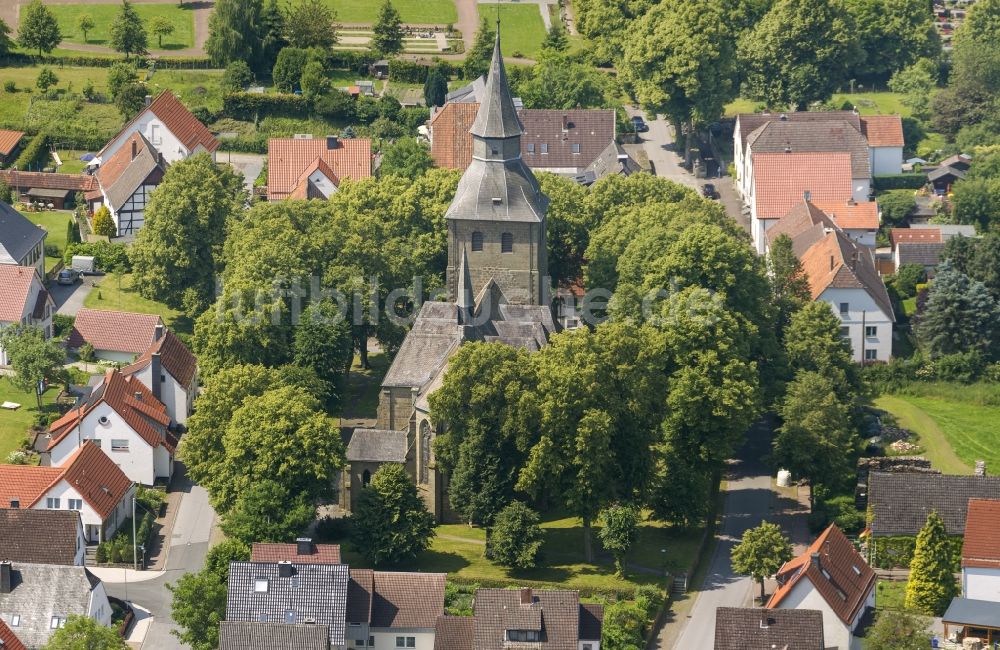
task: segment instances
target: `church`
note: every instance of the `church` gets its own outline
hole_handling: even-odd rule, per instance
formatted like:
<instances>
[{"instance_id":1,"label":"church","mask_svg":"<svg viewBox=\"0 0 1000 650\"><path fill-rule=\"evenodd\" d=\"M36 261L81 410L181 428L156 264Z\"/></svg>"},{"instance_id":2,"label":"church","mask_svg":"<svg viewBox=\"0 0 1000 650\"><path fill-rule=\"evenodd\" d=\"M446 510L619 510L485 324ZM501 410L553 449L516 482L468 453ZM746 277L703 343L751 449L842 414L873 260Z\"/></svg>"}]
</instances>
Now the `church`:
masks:
<instances>
[{"instance_id":1,"label":"church","mask_svg":"<svg viewBox=\"0 0 1000 650\"><path fill-rule=\"evenodd\" d=\"M546 214L549 201L521 156L522 129L508 83L501 54L499 26L483 99L470 132L473 138L473 157L458 186L456 195L446 214L448 232L447 301L425 302L382 382L375 429L355 429L348 444L341 505L351 511L359 493L382 463L403 463L430 511L439 522L456 520L448 502L446 476L437 470L432 445L437 429L430 419L428 396L441 385L450 356L466 341L497 341L534 351L546 344L555 327L551 306L546 247Z\"/></svg>"}]
</instances>

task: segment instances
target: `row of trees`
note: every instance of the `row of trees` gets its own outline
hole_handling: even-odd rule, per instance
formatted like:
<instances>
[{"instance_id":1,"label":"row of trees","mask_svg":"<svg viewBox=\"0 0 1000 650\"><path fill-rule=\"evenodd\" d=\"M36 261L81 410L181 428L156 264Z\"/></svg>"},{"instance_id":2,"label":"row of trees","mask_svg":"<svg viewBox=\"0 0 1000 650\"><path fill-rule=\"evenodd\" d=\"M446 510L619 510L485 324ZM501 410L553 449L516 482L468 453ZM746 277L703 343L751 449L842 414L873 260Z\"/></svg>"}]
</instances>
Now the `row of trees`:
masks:
<instances>
[{"instance_id":1,"label":"row of trees","mask_svg":"<svg viewBox=\"0 0 1000 650\"><path fill-rule=\"evenodd\" d=\"M39 55L50 52L60 44L63 38L57 19L53 11L39 0L33 0L21 9L17 44L26 49L37 51ZM148 36L146 26L129 0L122 0L122 5L110 27L109 46L115 51L126 54L126 58L133 54L146 54L148 46ZM165 18L157 17L150 22L149 30L158 37L161 47L163 36L173 33L174 29L173 24ZM86 41L87 33L96 27L94 19L88 14L82 14L78 19L77 28L83 33ZM0 53L6 52L11 44L8 36L9 28L0 20Z\"/></svg>"}]
</instances>

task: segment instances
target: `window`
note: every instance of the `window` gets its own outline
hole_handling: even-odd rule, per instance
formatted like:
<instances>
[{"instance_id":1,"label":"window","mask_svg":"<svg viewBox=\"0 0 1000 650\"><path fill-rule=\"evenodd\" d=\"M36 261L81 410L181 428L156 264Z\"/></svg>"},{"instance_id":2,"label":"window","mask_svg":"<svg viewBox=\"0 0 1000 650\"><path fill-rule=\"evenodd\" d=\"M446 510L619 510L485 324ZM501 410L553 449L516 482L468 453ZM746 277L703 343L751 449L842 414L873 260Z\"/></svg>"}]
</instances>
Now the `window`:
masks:
<instances>
[{"instance_id":1,"label":"window","mask_svg":"<svg viewBox=\"0 0 1000 650\"><path fill-rule=\"evenodd\" d=\"M507 633L508 637L508 641L523 642L536 642L540 641L540 632L536 630L508 630Z\"/></svg>"},{"instance_id":2,"label":"window","mask_svg":"<svg viewBox=\"0 0 1000 650\"><path fill-rule=\"evenodd\" d=\"M51 509L59 509L61 501L60 498L46 498L46 508Z\"/></svg>"},{"instance_id":3,"label":"window","mask_svg":"<svg viewBox=\"0 0 1000 650\"><path fill-rule=\"evenodd\" d=\"M369 642L368 643L369 647L374 647L375 645L375 638L374 636L370 636L369 638Z\"/></svg>"},{"instance_id":4,"label":"window","mask_svg":"<svg viewBox=\"0 0 1000 650\"><path fill-rule=\"evenodd\" d=\"M268 614L265 612L263 612L258 615L258 621L264 623L268 622Z\"/></svg>"},{"instance_id":5,"label":"window","mask_svg":"<svg viewBox=\"0 0 1000 650\"><path fill-rule=\"evenodd\" d=\"M415 637L409 636L411 637L395 636L395 648L415 648Z\"/></svg>"},{"instance_id":6,"label":"window","mask_svg":"<svg viewBox=\"0 0 1000 650\"><path fill-rule=\"evenodd\" d=\"M534 143L527 143L527 152L531 154L535 153L535 147Z\"/></svg>"},{"instance_id":7,"label":"window","mask_svg":"<svg viewBox=\"0 0 1000 650\"><path fill-rule=\"evenodd\" d=\"M845 302L840 302L839 307L840 314L845 315L849 312L849 303Z\"/></svg>"},{"instance_id":8,"label":"window","mask_svg":"<svg viewBox=\"0 0 1000 650\"><path fill-rule=\"evenodd\" d=\"M68 499L68 509L73 510L78 510L76 511L82 510L82 506L83 502L82 499Z\"/></svg>"},{"instance_id":9,"label":"window","mask_svg":"<svg viewBox=\"0 0 1000 650\"><path fill-rule=\"evenodd\" d=\"M102 440L100 439L94 438L96 439L90 439L90 441L94 443L98 448L101 448L102 444Z\"/></svg>"},{"instance_id":10,"label":"window","mask_svg":"<svg viewBox=\"0 0 1000 650\"><path fill-rule=\"evenodd\" d=\"M841 338L849 338L850 334L850 330L848 326L844 326L840 327L840 334Z\"/></svg>"},{"instance_id":11,"label":"window","mask_svg":"<svg viewBox=\"0 0 1000 650\"><path fill-rule=\"evenodd\" d=\"M511 233L502 233L501 238L501 253L513 253L513 237Z\"/></svg>"},{"instance_id":12,"label":"window","mask_svg":"<svg viewBox=\"0 0 1000 650\"><path fill-rule=\"evenodd\" d=\"M593 644L589 643L583 643L582 646L582 650L593 650Z\"/></svg>"},{"instance_id":13,"label":"window","mask_svg":"<svg viewBox=\"0 0 1000 650\"><path fill-rule=\"evenodd\" d=\"M877 326L865 326L865 337L877 337Z\"/></svg>"},{"instance_id":14,"label":"window","mask_svg":"<svg viewBox=\"0 0 1000 650\"><path fill-rule=\"evenodd\" d=\"M541 143L540 147L540 151L543 155L548 153L548 144L546 143Z\"/></svg>"},{"instance_id":15,"label":"window","mask_svg":"<svg viewBox=\"0 0 1000 650\"><path fill-rule=\"evenodd\" d=\"M571 145L571 149L572 153L577 154L581 153L581 145L578 143L572 143Z\"/></svg>"},{"instance_id":16,"label":"window","mask_svg":"<svg viewBox=\"0 0 1000 650\"><path fill-rule=\"evenodd\" d=\"M162 144L162 138L160 132L160 125L156 124L150 124L151 134L151 144L157 145Z\"/></svg>"},{"instance_id":17,"label":"window","mask_svg":"<svg viewBox=\"0 0 1000 650\"><path fill-rule=\"evenodd\" d=\"M356 640L355 641L355 646L360 647L365 647L366 643L364 639L358 639Z\"/></svg>"},{"instance_id":18,"label":"window","mask_svg":"<svg viewBox=\"0 0 1000 650\"><path fill-rule=\"evenodd\" d=\"M483 251L483 236L482 232L476 231L472 233L471 240L471 247L473 252Z\"/></svg>"},{"instance_id":19,"label":"window","mask_svg":"<svg viewBox=\"0 0 1000 650\"><path fill-rule=\"evenodd\" d=\"M55 629L59 628L64 627L65 623L65 618L58 616L52 616L50 624L50 629Z\"/></svg>"},{"instance_id":20,"label":"window","mask_svg":"<svg viewBox=\"0 0 1000 650\"><path fill-rule=\"evenodd\" d=\"M255 580L254 591L257 593L266 593L268 590L268 580L264 578L259 578Z\"/></svg>"},{"instance_id":21,"label":"window","mask_svg":"<svg viewBox=\"0 0 1000 650\"><path fill-rule=\"evenodd\" d=\"M287 610L285 614L285 623L290 624L295 623L296 617L295 612L291 610Z\"/></svg>"},{"instance_id":22,"label":"window","mask_svg":"<svg viewBox=\"0 0 1000 650\"><path fill-rule=\"evenodd\" d=\"M877 350L871 349L865 349L865 360L871 361L873 360L877 360Z\"/></svg>"},{"instance_id":23,"label":"window","mask_svg":"<svg viewBox=\"0 0 1000 650\"><path fill-rule=\"evenodd\" d=\"M111 439L111 450L114 452L129 452L129 441L126 439Z\"/></svg>"},{"instance_id":24,"label":"window","mask_svg":"<svg viewBox=\"0 0 1000 650\"><path fill-rule=\"evenodd\" d=\"M291 588L298 588L299 586L299 579L297 575L291 577Z\"/></svg>"},{"instance_id":25,"label":"window","mask_svg":"<svg viewBox=\"0 0 1000 650\"><path fill-rule=\"evenodd\" d=\"M491 146L491 155L495 156L499 155L499 150L497 147Z\"/></svg>"},{"instance_id":26,"label":"window","mask_svg":"<svg viewBox=\"0 0 1000 650\"><path fill-rule=\"evenodd\" d=\"M16 614L14 614L13 616L12 614L10 621L10 625L13 627L19 627L20 621L20 615Z\"/></svg>"},{"instance_id":27,"label":"window","mask_svg":"<svg viewBox=\"0 0 1000 650\"><path fill-rule=\"evenodd\" d=\"M371 479L371 472L366 469L362 475L362 482L363 486L369 486Z\"/></svg>"}]
</instances>

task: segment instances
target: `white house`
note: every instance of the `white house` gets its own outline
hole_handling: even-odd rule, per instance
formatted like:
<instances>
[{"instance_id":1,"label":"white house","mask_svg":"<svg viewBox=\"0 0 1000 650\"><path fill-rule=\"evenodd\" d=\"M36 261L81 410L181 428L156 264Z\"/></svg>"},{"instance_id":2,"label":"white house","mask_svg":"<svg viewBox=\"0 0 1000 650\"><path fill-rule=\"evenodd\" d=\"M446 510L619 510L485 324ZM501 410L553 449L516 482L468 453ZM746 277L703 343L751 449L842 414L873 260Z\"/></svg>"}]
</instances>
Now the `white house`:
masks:
<instances>
[{"instance_id":1,"label":"white house","mask_svg":"<svg viewBox=\"0 0 1000 650\"><path fill-rule=\"evenodd\" d=\"M872 176L887 175L894 175L902 173L904 140L901 118L899 115L875 115L860 117L861 132L865 137L869 147Z\"/></svg>"},{"instance_id":2,"label":"white house","mask_svg":"<svg viewBox=\"0 0 1000 650\"><path fill-rule=\"evenodd\" d=\"M842 650L861 650L862 640L854 635L867 609L874 608L876 574L855 549L853 545L835 525L831 525L817 539L806 552L783 565L776 575L778 586L767 604L767 608L819 610L823 618L823 636L826 647Z\"/></svg>"},{"instance_id":3,"label":"white house","mask_svg":"<svg viewBox=\"0 0 1000 650\"><path fill-rule=\"evenodd\" d=\"M33 267L0 263L0 331L11 325L17 324L38 327L44 332L46 338L52 337L52 316L55 310L54 302ZM5 350L0 345L0 367L10 364Z\"/></svg>"},{"instance_id":4,"label":"white house","mask_svg":"<svg viewBox=\"0 0 1000 650\"><path fill-rule=\"evenodd\" d=\"M87 342L93 347L96 358L121 363L131 363L140 355L144 354L163 335L164 327L162 319L155 315L107 310L95 310L81 307L76 316L67 343L69 348L78 350Z\"/></svg>"},{"instance_id":5,"label":"white house","mask_svg":"<svg viewBox=\"0 0 1000 650\"><path fill-rule=\"evenodd\" d=\"M163 157L140 132L133 132L119 149L104 161L96 173L101 198L90 202L90 209L95 211L102 205L108 208L115 224L118 237L134 235L144 224L144 212L153 191L162 181L166 168Z\"/></svg>"},{"instance_id":6,"label":"white house","mask_svg":"<svg viewBox=\"0 0 1000 650\"><path fill-rule=\"evenodd\" d=\"M165 406L154 397L151 391L136 378L125 376L117 370L108 370L103 380L82 403L51 425L49 432L50 439L47 449L52 467L62 467L86 441L91 441L104 451L131 481L151 486L158 480L169 480L172 475L176 440L168 430L170 420Z\"/></svg>"},{"instance_id":7,"label":"white house","mask_svg":"<svg viewBox=\"0 0 1000 650\"><path fill-rule=\"evenodd\" d=\"M962 595L965 599L988 601L1000 603L1000 543L997 539L997 532L1000 526L1000 500L969 499L962 553Z\"/></svg>"},{"instance_id":8,"label":"white house","mask_svg":"<svg viewBox=\"0 0 1000 650\"><path fill-rule=\"evenodd\" d=\"M151 347L132 364L122 369L122 373L127 377L134 377L149 389L155 398L166 406L168 416L173 424L185 424L192 411L197 389L197 365L196 358L180 340L169 330L159 327L154 332L155 340Z\"/></svg>"},{"instance_id":9,"label":"white house","mask_svg":"<svg viewBox=\"0 0 1000 650\"><path fill-rule=\"evenodd\" d=\"M37 226L6 203L0 202L0 264L8 264L25 266L34 268L40 277L45 277L45 257L44 248L47 231Z\"/></svg>"},{"instance_id":10,"label":"white house","mask_svg":"<svg viewBox=\"0 0 1000 650\"><path fill-rule=\"evenodd\" d=\"M122 129L97 155L93 164L102 165L108 162L118 150L124 147L134 133L139 133L152 144L168 164L188 158L198 153L207 152L215 159L215 153L220 143L202 123L198 121L170 91L164 91L153 100L147 96L145 108L126 124Z\"/></svg>"},{"instance_id":11,"label":"white house","mask_svg":"<svg viewBox=\"0 0 1000 650\"><path fill-rule=\"evenodd\" d=\"M5 507L56 510L70 510L79 512L83 527L83 538L89 542L99 542L110 538L130 515L131 498L134 493L134 484L94 442L87 441L72 454L61 467L51 466L24 466L0 465L0 501Z\"/></svg>"}]
</instances>

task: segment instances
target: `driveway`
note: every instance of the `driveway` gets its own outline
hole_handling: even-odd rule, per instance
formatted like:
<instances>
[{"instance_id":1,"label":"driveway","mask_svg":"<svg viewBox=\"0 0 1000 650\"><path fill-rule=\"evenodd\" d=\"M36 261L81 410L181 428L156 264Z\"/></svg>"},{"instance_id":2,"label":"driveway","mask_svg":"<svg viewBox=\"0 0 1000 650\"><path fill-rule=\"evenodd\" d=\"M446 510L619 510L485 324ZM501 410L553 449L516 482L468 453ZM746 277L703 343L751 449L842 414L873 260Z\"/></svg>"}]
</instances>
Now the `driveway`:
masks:
<instances>
[{"instance_id":1,"label":"driveway","mask_svg":"<svg viewBox=\"0 0 1000 650\"><path fill-rule=\"evenodd\" d=\"M266 156L258 154L229 152L219 152L216 159L220 162L227 162L236 170L243 174L245 185L249 193L252 195L254 182L263 168L264 163Z\"/></svg>"},{"instance_id":2,"label":"driveway","mask_svg":"<svg viewBox=\"0 0 1000 650\"><path fill-rule=\"evenodd\" d=\"M71 285L62 285L52 282L48 288L50 294L57 308L56 313L62 315L75 316L84 305L84 301L92 289L94 278L86 275L81 281Z\"/></svg>"}]
</instances>

